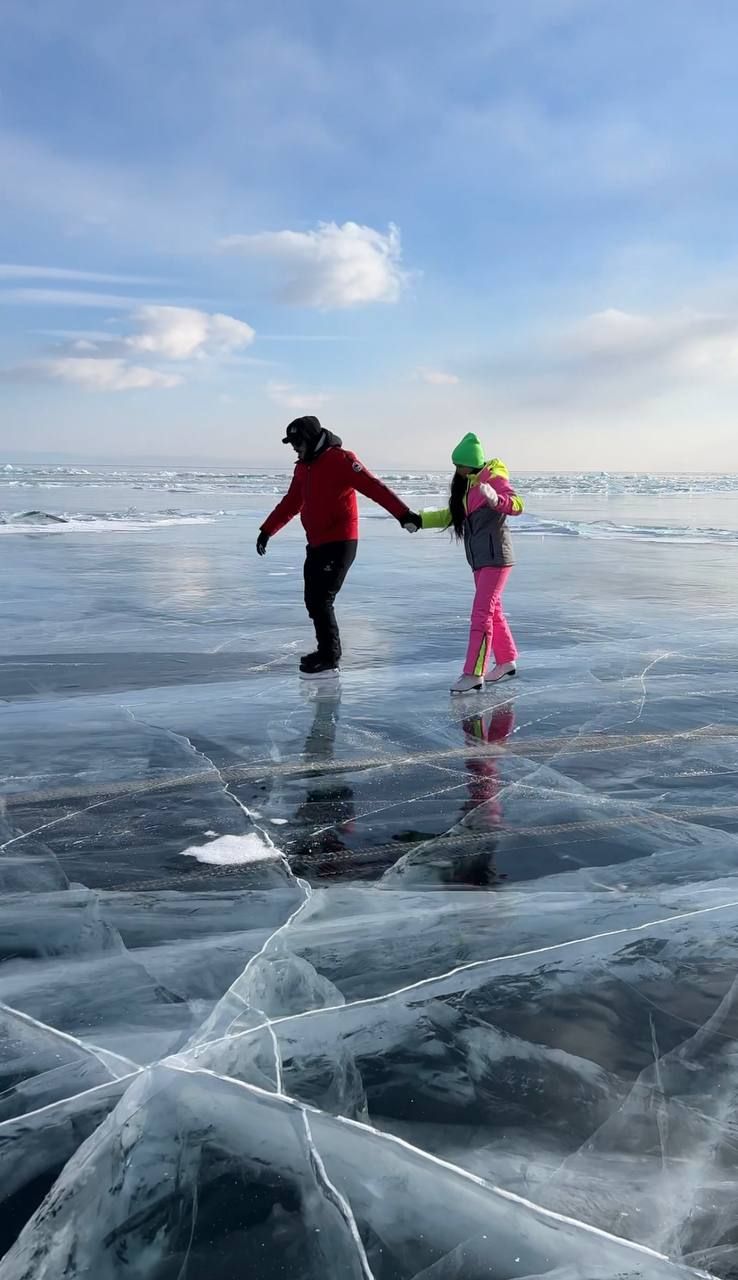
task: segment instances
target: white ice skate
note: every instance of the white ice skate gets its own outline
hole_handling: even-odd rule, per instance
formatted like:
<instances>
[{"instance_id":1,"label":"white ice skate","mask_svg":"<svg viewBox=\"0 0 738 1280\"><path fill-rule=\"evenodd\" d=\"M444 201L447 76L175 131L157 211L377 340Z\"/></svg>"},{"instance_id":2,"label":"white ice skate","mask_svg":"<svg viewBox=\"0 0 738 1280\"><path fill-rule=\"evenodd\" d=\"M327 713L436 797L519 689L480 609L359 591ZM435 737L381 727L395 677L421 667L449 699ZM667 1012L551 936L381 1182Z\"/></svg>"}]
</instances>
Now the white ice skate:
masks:
<instances>
[{"instance_id":1,"label":"white ice skate","mask_svg":"<svg viewBox=\"0 0 738 1280\"><path fill-rule=\"evenodd\" d=\"M508 678L516 677L517 671L516 662L507 662L509 663L498 664L486 675L486 682L489 684L497 683Z\"/></svg>"},{"instance_id":2,"label":"white ice skate","mask_svg":"<svg viewBox=\"0 0 738 1280\"><path fill-rule=\"evenodd\" d=\"M459 694L479 691L483 690L484 680L482 676L462 674L449 689L452 694Z\"/></svg>"},{"instance_id":3,"label":"white ice skate","mask_svg":"<svg viewBox=\"0 0 738 1280\"><path fill-rule=\"evenodd\" d=\"M317 670L307 670L299 669L299 675L300 679L312 683L334 683L340 678L340 668L336 666L334 667L322 667Z\"/></svg>"}]
</instances>

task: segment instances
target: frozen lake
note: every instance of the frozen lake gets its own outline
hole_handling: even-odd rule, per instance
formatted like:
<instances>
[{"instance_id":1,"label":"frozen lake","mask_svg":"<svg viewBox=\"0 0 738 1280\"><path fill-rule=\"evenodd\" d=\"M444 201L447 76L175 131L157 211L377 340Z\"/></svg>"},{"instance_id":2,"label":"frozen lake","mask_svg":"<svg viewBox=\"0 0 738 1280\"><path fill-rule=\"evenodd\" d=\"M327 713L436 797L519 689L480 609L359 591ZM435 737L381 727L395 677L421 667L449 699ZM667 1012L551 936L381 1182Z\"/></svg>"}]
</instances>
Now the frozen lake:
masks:
<instances>
[{"instance_id":1,"label":"frozen lake","mask_svg":"<svg viewBox=\"0 0 738 1280\"><path fill-rule=\"evenodd\" d=\"M368 1280L624 1280L738 1275L736 1108L738 1101L738 483L735 478L532 478L506 605L521 650L520 679L483 695L447 696L463 660L472 583L462 553L444 534L407 535L375 508L366 508L359 557L338 603L346 656L340 688L305 688L295 669L313 639L301 601L302 537L295 523L257 560L252 544L282 480L199 473L15 472L0 483L5 596L0 698L3 805L0 814L0 1280L90 1276L97 1280ZM444 480L410 475L390 481L414 506L435 504ZM17 518L34 509L65 519L64 524Z\"/></svg>"}]
</instances>

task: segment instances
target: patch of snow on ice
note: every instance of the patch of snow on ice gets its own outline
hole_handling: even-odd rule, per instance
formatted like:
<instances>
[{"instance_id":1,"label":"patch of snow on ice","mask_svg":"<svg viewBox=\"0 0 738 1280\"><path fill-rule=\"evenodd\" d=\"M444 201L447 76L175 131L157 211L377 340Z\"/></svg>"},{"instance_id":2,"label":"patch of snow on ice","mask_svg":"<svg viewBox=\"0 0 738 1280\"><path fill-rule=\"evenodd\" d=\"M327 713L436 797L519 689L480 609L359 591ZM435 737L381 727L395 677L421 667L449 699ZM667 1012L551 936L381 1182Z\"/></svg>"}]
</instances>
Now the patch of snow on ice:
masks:
<instances>
[{"instance_id":1,"label":"patch of snow on ice","mask_svg":"<svg viewBox=\"0 0 738 1280\"><path fill-rule=\"evenodd\" d=\"M223 835L205 845L192 846L182 851L182 856L193 857L203 863L218 865L238 865L279 858L279 851L265 843L257 833L248 833L244 835Z\"/></svg>"}]
</instances>

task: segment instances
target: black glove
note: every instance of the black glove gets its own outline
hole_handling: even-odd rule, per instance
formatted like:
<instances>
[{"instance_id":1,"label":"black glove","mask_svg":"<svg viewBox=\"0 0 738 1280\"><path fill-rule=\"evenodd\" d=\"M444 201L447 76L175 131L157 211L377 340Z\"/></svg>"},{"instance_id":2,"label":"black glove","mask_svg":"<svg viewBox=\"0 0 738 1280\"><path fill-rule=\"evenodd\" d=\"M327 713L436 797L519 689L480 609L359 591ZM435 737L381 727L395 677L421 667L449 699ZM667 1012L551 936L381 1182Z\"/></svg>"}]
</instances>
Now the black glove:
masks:
<instances>
[{"instance_id":1,"label":"black glove","mask_svg":"<svg viewBox=\"0 0 738 1280\"><path fill-rule=\"evenodd\" d=\"M408 510L402 518L400 522L403 528L407 531L413 533L418 531L422 526L422 518L420 514Z\"/></svg>"},{"instance_id":2,"label":"black glove","mask_svg":"<svg viewBox=\"0 0 738 1280\"><path fill-rule=\"evenodd\" d=\"M269 539L269 535L262 530L260 530L256 544L256 550L258 555L261 556L265 555Z\"/></svg>"}]
</instances>

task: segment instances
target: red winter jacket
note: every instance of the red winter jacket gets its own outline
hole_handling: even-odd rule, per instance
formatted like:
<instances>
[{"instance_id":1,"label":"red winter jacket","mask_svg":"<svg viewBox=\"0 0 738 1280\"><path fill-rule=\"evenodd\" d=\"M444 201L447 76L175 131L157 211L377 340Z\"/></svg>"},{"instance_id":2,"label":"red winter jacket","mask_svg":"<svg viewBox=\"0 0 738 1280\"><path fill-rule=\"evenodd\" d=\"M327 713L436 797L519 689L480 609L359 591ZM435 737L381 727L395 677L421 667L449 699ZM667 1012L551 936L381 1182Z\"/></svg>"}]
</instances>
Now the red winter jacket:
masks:
<instances>
[{"instance_id":1,"label":"red winter jacket","mask_svg":"<svg viewBox=\"0 0 738 1280\"><path fill-rule=\"evenodd\" d=\"M308 545L312 547L331 542L357 539L360 532L356 491L370 498L401 521L409 509L387 486L365 469L354 453L339 447L330 447L311 462L297 462L288 492L263 523L261 530L271 538L299 512L306 532Z\"/></svg>"}]
</instances>

